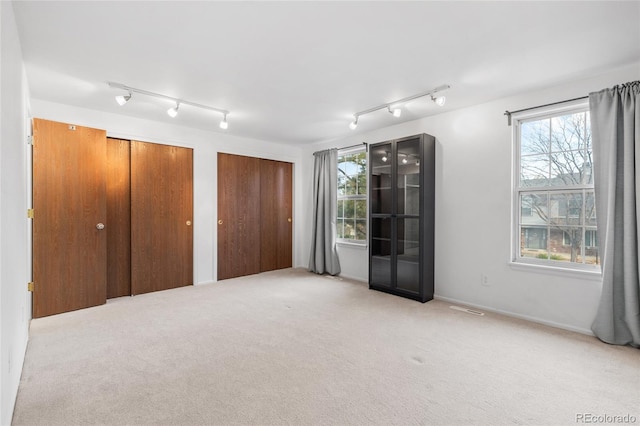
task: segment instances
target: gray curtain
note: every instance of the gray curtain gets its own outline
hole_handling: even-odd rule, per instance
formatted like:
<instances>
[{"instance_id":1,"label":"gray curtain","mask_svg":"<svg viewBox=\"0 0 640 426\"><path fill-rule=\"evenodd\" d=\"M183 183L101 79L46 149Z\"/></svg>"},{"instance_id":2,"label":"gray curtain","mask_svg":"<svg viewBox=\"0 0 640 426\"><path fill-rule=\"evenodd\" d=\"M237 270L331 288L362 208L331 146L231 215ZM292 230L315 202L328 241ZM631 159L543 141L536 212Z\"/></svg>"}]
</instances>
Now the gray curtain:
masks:
<instances>
[{"instance_id":1,"label":"gray curtain","mask_svg":"<svg viewBox=\"0 0 640 426\"><path fill-rule=\"evenodd\" d=\"M638 106L640 98L640 80L589 94L592 135L594 176L599 247L601 258L603 281L601 300L592 329L597 337L607 343L640 347L640 275L638 241L640 237L638 224L640 177L637 167L640 167L640 110Z\"/></svg>"},{"instance_id":2,"label":"gray curtain","mask_svg":"<svg viewBox=\"0 0 640 426\"><path fill-rule=\"evenodd\" d=\"M336 249L337 188L337 149L331 149L315 153L313 179L313 213L311 251L309 262L309 270L319 274L328 273L332 275L339 274L341 270Z\"/></svg>"}]
</instances>

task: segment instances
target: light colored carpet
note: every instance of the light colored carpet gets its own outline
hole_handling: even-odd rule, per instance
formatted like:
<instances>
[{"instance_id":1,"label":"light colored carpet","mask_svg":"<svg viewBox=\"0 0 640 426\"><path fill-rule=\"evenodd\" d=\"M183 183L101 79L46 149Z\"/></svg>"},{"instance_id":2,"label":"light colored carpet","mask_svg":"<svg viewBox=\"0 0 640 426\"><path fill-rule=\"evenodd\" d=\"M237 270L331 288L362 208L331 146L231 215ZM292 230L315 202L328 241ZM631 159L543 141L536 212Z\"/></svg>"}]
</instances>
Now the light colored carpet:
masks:
<instances>
[{"instance_id":1,"label":"light colored carpet","mask_svg":"<svg viewBox=\"0 0 640 426\"><path fill-rule=\"evenodd\" d=\"M146 425L232 425L236 424L285 425L427 425L576 424L579 415L633 416L640 422L640 351L632 348L605 345L595 338L496 315L476 316L450 309L448 302L432 301L425 304L370 290L363 283L318 276L297 268L115 300L106 305L32 321L30 339L14 416L14 425Z\"/></svg>"}]
</instances>

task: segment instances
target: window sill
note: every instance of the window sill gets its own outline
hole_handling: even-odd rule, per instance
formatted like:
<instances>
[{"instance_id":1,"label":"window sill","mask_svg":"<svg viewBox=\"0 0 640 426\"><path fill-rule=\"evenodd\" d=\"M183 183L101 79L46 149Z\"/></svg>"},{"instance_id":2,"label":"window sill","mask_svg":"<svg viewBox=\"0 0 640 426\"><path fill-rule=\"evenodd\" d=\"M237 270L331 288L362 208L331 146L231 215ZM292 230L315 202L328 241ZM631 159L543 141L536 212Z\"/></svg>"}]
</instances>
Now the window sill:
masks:
<instances>
[{"instance_id":1,"label":"window sill","mask_svg":"<svg viewBox=\"0 0 640 426\"><path fill-rule=\"evenodd\" d=\"M362 242L342 241L338 241L336 242L337 246L341 246L351 248L366 250L368 247L366 242Z\"/></svg>"},{"instance_id":2,"label":"window sill","mask_svg":"<svg viewBox=\"0 0 640 426\"><path fill-rule=\"evenodd\" d=\"M543 274L559 276L566 276L578 279L583 279L602 282L602 275L601 270L571 269L538 264L510 261L509 265L512 269Z\"/></svg>"}]
</instances>

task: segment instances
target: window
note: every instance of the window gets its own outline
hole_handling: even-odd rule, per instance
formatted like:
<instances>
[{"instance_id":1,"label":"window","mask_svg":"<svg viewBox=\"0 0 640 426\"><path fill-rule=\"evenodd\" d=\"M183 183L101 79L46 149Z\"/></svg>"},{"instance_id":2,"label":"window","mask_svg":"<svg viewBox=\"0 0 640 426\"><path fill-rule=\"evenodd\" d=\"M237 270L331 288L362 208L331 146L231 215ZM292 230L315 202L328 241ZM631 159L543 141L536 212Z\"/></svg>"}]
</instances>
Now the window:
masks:
<instances>
[{"instance_id":1,"label":"window","mask_svg":"<svg viewBox=\"0 0 640 426\"><path fill-rule=\"evenodd\" d=\"M338 186L338 192L337 236L340 241L365 244L367 239L367 157L366 148L362 146L355 149L343 150L339 151L337 176Z\"/></svg>"},{"instance_id":2,"label":"window","mask_svg":"<svg viewBox=\"0 0 640 426\"><path fill-rule=\"evenodd\" d=\"M514 128L515 150L515 165L514 212L518 213L514 221L514 251L513 258L515 262L552 266L570 269L599 269L594 188L593 184L590 118L587 104L573 105L516 117Z\"/></svg>"}]
</instances>

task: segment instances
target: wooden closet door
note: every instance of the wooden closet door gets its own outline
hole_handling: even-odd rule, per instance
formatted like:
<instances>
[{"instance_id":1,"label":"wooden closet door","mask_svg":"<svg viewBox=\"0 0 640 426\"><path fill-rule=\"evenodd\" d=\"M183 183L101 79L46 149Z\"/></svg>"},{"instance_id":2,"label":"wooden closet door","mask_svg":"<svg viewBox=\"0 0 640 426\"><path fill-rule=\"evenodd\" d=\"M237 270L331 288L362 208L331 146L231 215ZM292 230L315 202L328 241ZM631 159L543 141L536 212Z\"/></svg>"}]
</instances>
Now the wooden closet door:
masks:
<instances>
[{"instance_id":1,"label":"wooden closet door","mask_svg":"<svg viewBox=\"0 0 640 426\"><path fill-rule=\"evenodd\" d=\"M107 298L112 298L131 295L131 219L130 168L130 140L107 138L107 176L106 180L107 202L107 222L109 226L106 230L108 235L107 242Z\"/></svg>"},{"instance_id":2,"label":"wooden closet door","mask_svg":"<svg viewBox=\"0 0 640 426\"><path fill-rule=\"evenodd\" d=\"M260 207L261 181L260 176L260 159L249 157L218 153L218 262L218 280L259 273L261 271L260 254L261 249L260 218L261 214Z\"/></svg>"},{"instance_id":3,"label":"wooden closet door","mask_svg":"<svg viewBox=\"0 0 640 426\"><path fill-rule=\"evenodd\" d=\"M292 267L292 163L262 159L261 164L261 226L261 272Z\"/></svg>"},{"instance_id":4,"label":"wooden closet door","mask_svg":"<svg viewBox=\"0 0 640 426\"><path fill-rule=\"evenodd\" d=\"M193 149L131 141L131 286L132 294L139 294L184 286L193 285Z\"/></svg>"},{"instance_id":5,"label":"wooden closet door","mask_svg":"<svg viewBox=\"0 0 640 426\"><path fill-rule=\"evenodd\" d=\"M33 229L33 317L36 318L106 303L106 257L107 231L105 173L106 159L106 131L37 119L33 119L33 206L34 210Z\"/></svg>"}]
</instances>

